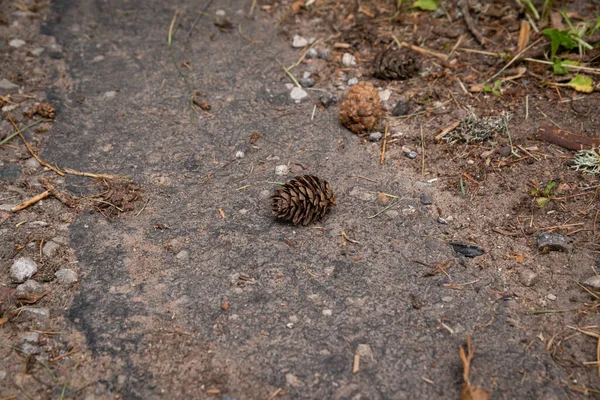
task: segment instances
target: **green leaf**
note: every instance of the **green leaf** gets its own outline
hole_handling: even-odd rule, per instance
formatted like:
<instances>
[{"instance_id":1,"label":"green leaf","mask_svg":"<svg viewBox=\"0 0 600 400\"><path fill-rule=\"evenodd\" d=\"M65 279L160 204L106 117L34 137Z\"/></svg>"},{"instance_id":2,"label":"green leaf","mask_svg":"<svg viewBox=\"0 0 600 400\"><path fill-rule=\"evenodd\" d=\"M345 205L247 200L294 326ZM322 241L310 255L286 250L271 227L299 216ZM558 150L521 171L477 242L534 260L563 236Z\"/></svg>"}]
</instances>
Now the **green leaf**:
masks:
<instances>
[{"instance_id":1,"label":"green leaf","mask_svg":"<svg viewBox=\"0 0 600 400\"><path fill-rule=\"evenodd\" d=\"M572 88L579 92L590 93L593 91L593 82L592 78L582 75L578 75L565 85Z\"/></svg>"},{"instance_id":2,"label":"green leaf","mask_svg":"<svg viewBox=\"0 0 600 400\"><path fill-rule=\"evenodd\" d=\"M492 92L492 88L490 86L486 85L485 86L484 84L483 89L486 93L490 93Z\"/></svg>"},{"instance_id":3,"label":"green leaf","mask_svg":"<svg viewBox=\"0 0 600 400\"><path fill-rule=\"evenodd\" d=\"M413 4L411 8L418 8L422 10L429 11L435 11L439 6L439 0L418 0L413 3Z\"/></svg>"},{"instance_id":4,"label":"green leaf","mask_svg":"<svg viewBox=\"0 0 600 400\"><path fill-rule=\"evenodd\" d=\"M600 29L600 14L597 14L597 20L595 25L590 31L588 34L590 36L594 34L596 30Z\"/></svg>"},{"instance_id":5,"label":"green leaf","mask_svg":"<svg viewBox=\"0 0 600 400\"><path fill-rule=\"evenodd\" d=\"M535 199L536 203L539 208L543 208L546 204L547 205L550 200L550 198L542 197L540 197Z\"/></svg>"},{"instance_id":6,"label":"green leaf","mask_svg":"<svg viewBox=\"0 0 600 400\"><path fill-rule=\"evenodd\" d=\"M547 196L549 196L553 188L556 186L557 182L553 180L547 184L545 188L544 193Z\"/></svg>"},{"instance_id":7,"label":"green leaf","mask_svg":"<svg viewBox=\"0 0 600 400\"><path fill-rule=\"evenodd\" d=\"M548 28L543 30L543 34L547 36L551 41L551 58L555 57L558 50L561 46L567 49L571 49L576 48L578 44L569 34L569 30L563 30L561 31L554 28Z\"/></svg>"},{"instance_id":8,"label":"green leaf","mask_svg":"<svg viewBox=\"0 0 600 400\"><path fill-rule=\"evenodd\" d=\"M568 74L568 70L563 66L563 62L560 59L556 58L554 60L553 69L554 73L558 75L563 75Z\"/></svg>"}]
</instances>

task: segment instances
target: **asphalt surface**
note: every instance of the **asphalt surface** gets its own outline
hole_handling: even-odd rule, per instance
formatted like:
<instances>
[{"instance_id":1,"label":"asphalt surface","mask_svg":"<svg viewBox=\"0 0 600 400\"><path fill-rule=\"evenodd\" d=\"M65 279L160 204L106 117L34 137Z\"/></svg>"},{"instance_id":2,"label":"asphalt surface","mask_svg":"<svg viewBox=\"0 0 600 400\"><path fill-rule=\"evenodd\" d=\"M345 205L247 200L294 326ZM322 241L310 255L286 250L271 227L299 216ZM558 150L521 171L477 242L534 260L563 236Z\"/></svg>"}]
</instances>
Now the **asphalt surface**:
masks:
<instances>
[{"instance_id":1,"label":"asphalt surface","mask_svg":"<svg viewBox=\"0 0 600 400\"><path fill-rule=\"evenodd\" d=\"M320 91L298 104L289 99L288 79L275 58L290 66L300 56L277 31L274 23L255 10L255 19L245 18L252 1L222 1L207 8L210 15L223 8L235 27L229 33L218 30L210 17L197 18L204 3L189 1L56 1L43 33L55 36L61 46L71 91L50 90L48 96L57 106L57 121L42 157L74 169L129 176L146 190L135 210L109 222L99 213L84 214L71 224L70 239L81 268L81 288L66 314L110 377L99 383L96 392L130 399L181 398L265 399L280 388L282 398L331 399L379 399L458 398L463 385L459 349L470 331L477 351L470 375L474 384L494 390L494 398L545 399L566 398L564 373L538 345L528 349L529 338L519 325L512 299L497 296L504 286L489 258L463 259L447 243L453 236L452 229L435 221L435 186L391 161L380 167L377 149L338 125L336 108L312 110ZM294 227L271 218L267 197L277 183L289 178L274 175L276 165L297 163L333 184L339 204L318 228ZM446 275L423 276L430 268L414 260L431 264L452 260L452 283L476 282L459 291L449 287ZM208 113L190 111L189 92L175 65L212 106ZM67 179L70 190L83 194L92 190L81 179ZM390 210L377 201L377 191L398 196ZM175 11L179 10L172 38L173 62L166 37ZM434 206L420 204L421 192L433 196ZM351 371L357 350L361 360L358 374ZM237 32L240 23L246 36L261 43L251 43ZM249 140L254 131L261 135L253 148ZM210 387L220 389L220 394L205 394ZM343 242L342 233L359 243ZM235 160L236 151L244 151L245 157Z\"/></svg>"}]
</instances>

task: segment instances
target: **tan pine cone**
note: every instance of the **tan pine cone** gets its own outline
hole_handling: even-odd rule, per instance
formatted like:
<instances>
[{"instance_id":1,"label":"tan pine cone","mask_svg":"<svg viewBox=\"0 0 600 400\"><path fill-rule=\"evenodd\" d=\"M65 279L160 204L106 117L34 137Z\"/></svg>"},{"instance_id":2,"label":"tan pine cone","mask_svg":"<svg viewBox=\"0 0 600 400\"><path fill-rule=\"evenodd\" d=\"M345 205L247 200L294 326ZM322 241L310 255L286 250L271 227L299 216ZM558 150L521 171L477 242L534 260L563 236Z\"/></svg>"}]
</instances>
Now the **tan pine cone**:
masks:
<instances>
[{"instance_id":1,"label":"tan pine cone","mask_svg":"<svg viewBox=\"0 0 600 400\"><path fill-rule=\"evenodd\" d=\"M339 118L341 124L353 132L359 134L366 132L373 128L381 117L382 113L378 91L369 82L361 82L351 87L346 97L341 106Z\"/></svg>"},{"instance_id":2,"label":"tan pine cone","mask_svg":"<svg viewBox=\"0 0 600 400\"><path fill-rule=\"evenodd\" d=\"M48 103L40 103L28 111L27 114L28 117L31 118L36 114L46 118L53 119L55 118L55 107L52 105Z\"/></svg>"},{"instance_id":3,"label":"tan pine cone","mask_svg":"<svg viewBox=\"0 0 600 400\"><path fill-rule=\"evenodd\" d=\"M418 74L420 69L420 58L418 54L411 50L406 48L402 48L398 49L392 49L384 50L377 54L373 63L373 77L384 80L406 80L412 78Z\"/></svg>"},{"instance_id":4,"label":"tan pine cone","mask_svg":"<svg viewBox=\"0 0 600 400\"><path fill-rule=\"evenodd\" d=\"M321 220L332 206L336 206L336 198L328 182L313 175L302 175L285 183L282 187L278 188L271 197L273 215L280 219L290 221L295 225L301 223L305 226L312 222L316 222Z\"/></svg>"}]
</instances>

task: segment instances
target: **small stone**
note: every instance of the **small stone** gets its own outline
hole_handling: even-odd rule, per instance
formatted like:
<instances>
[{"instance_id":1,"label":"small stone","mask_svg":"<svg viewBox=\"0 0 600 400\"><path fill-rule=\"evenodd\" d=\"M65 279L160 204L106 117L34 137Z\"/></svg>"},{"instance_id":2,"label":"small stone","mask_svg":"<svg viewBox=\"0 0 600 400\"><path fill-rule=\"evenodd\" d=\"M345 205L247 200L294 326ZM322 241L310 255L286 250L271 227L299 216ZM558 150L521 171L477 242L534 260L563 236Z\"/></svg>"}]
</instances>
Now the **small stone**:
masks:
<instances>
[{"instance_id":1,"label":"small stone","mask_svg":"<svg viewBox=\"0 0 600 400\"><path fill-rule=\"evenodd\" d=\"M307 59L312 59L317 57L318 56L318 52L315 48L311 48L307 51L306 56Z\"/></svg>"},{"instance_id":2,"label":"small stone","mask_svg":"<svg viewBox=\"0 0 600 400\"><path fill-rule=\"evenodd\" d=\"M60 247L60 244L56 243L52 241L50 241L43 245L42 252L45 257L52 258Z\"/></svg>"},{"instance_id":3,"label":"small stone","mask_svg":"<svg viewBox=\"0 0 600 400\"><path fill-rule=\"evenodd\" d=\"M492 149L492 150L482 152L480 155L480 158L485 159L486 159L492 156L496 151L496 149Z\"/></svg>"},{"instance_id":4,"label":"small stone","mask_svg":"<svg viewBox=\"0 0 600 400\"><path fill-rule=\"evenodd\" d=\"M50 316L50 310L46 308L41 308L28 307L24 308L21 308L20 316L24 318L27 321L32 321L36 327L41 328L45 328L49 322Z\"/></svg>"},{"instance_id":5,"label":"small stone","mask_svg":"<svg viewBox=\"0 0 600 400\"><path fill-rule=\"evenodd\" d=\"M309 77L307 78L300 79L299 83L300 83L302 87L309 88L314 86L316 82L315 79Z\"/></svg>"},{"instance_id":6,"label":"small stone","mask_svg":"<svg viewBox=\"0 0 600 400\"><path fill-rule=\"evenodd\" d=\"M382 139L382 133L378 132L372 132L369 136L370 141L372 142L376 142Z\"/></svg>"},{"instance_id":7,"label":"small stone","mask_svg":"<svg viewBox=\"0 0 600 400\"><path fill-rule=\"evenodd\" d=\"M78 281L78 277L77 279L77 274L72 270L67 268L63 268L55 272L55 276L59 284L68 285Z\"/></svg>"},{"instance_id":8,"label":"small stone","mask_svg":"<svg viewBox=\"0 0 600 400\"><path fill-rule=\"evenodd\" d=\"M414 151L409 151L411 152L406 153L406 156L410 159L416 159L418 157L418 153Z\"/></svg>"},{"instance_id":9,"label":"small stone","mask_svg":"<svg viewBox=\"0 0 600 400\"><path fill-rule=\"evenodd\" d=\"M281 176L283 176L289 174L289 167L286 165L279 165L275 167L275 174Z\"/></svg>"},{"instance_id":10,"label":"small stone","mask_svg":"<svg viewBox=\"0 0 600 400\"><path fill-rule=\"evenodd\" d=\"M37 332L26 332L28 333L23 333L20 335L20 339L22 342L37 343L39 342L39 333Z\"/></svg>"},{"instance_id":11,"label":"small stone","mask_svg":"<svg viewBox=\"0 0 600 400\"><path fill-rule=\"evenodd\" d=\"M40 347L29 343L26 343L21 346L21 349L25 354L32 355L40 354L41 353L41 349Z\"/></svg>"},{"instance_id":12,"label":"small stone","mask_svg":"<svg viewBox=\"0 0 600 400\"><path fill-rule=\"evenodd\" d=\"M409 106L408 102L402 99L396 103L392 110L392 115L395 116L404 116L408 114L409 112Z\"/></svg>"},{"instance_id":13,"label":"small stone","mask_svg":"<svg viewBox=\"0 0 600 400\"><path fill-rule=\"evenodd\" d=\"M390 218L393 219L399 216L400 213L396 210L388 210L384 213Z\"/></svg>"},{"instance_id":14,"label":"small stone","mask_svg":"<svg viewBox=\"0 0 600 400\"><path fill-rule=\"evenodd\" d=\"M385 102L388 101L391 95L391 91L389 89L385 89L383 90L379 90L379 97L381 102Z\"/></svg>"},{"instance_id":15,"label":"small stone","mask_svg":"<svg viewBox=\"0 0 600 400\"><path fill-rule=\"evenodd\" d=\"M533 271L529 269L525 268L526 269L522 269L519 273L519 280L522 285L526 287L530 287L535 285L538 281L538 275Z\"/></svg>"},{"instance_id":16,"label":"small stone","mask_svg":"<svg viewBox=\"0 0 600 400\"><path fill-rule=\"evenodd\" d=\"M445 296L444 298L443 296L441 300L446 303L448 303L452 301L454 299L450 296Z\"/></svg>"},{"instance_id":17,"label":"small stone","mask_svg":"<svg viewBox=\"0 0 600 400\"><path fill-rule=\"evenodd\" d=\"M241 215L246 215L248 212L248 210L246 209L240 209L239 212Z\"/></svg>"},{"instance_id":18,"label":"small stone","mask_svg":"<svg viewBox=\"0 0 600 400\"><path fill-rule=\"evenodd\" d=\"M510 146L506 145L502 147L497 151L503 157L507 157L511 154L511 150Z\"/></svg>"},{"instance_id":19,"label":"small stone","mask_svg":"<svg viewBox=\"0 0 600 400\"><path fill-rule=\"evenodd\" d=\"M186 250L182 250L176 254L176 259L181 260L187 259L189 256L189 252Z\"/></svg>"},{"instance_id":20,"label":"small stone","mask_svg":"<svg viewBox=\"0 0 600 400\"><path fill-rule=\"evenodd\" d=\"M33 156L25 161L25 165L27 168L31 168L34 169L40 167L40 164Z\"/></svg>"},{"instance_id":21,"label":"small stone","mask_svg":"<svg viewBox=\"0 0 600 400\"><path fill-rule=\"evenodd\" d=\"M105 58L105 56L103 55L99 55L95 57L92 60L92 62L100 62L104 60Z\"/></svg>"},{"instance_id":22,"label":"small stone","mask_svg":"<svg viewBox=\"0 0 600 400\"><path fill-rule=\"evenodd\" d=\"M36 263L29 258L23 257L14 261L13 265L11 266L10 273L10 277L13 282L20 283L25 281L30 278L36 273L38 269Z\"/></svg>"},{"instance_id":23,"label":"small stone","mask_svg":"<svg viewBox=\"0 0 600 400\"><path fill-rule=\"evenodd\" d=\"M348 80L348 83L347 81L349 87L354 85L358 84L359 81L358 78L352 78Z\"/></svg>"},{"instance_id":24,"label":"small stone","mask_svg":"<svg viewBox=\"0 0 600 400\"><path fill-rule=\"evenodd\" d=\"M291 91L294 87L295 85L292 83L285 83L285 85L286 89Z\"/></svg>"},{"instance_id":25,"label":"small stone","mask_svg":"<svg viewBox=\"0 0 600 400\"><path fill-rule=\"evenodd\" d=\"M338 102L337 96L325 93L321 95L319 99L322 105L326 108Z\"/></svg>"},{"instance_id":26,"label":"small stone","mask_svg":"<svg viewBox=\"0 0 600 400\"><path fill-rule=\"evenodd\" d=\"M298 102L307 97L308 93L304 90L303 89L298 87L294 87L291 92L290 96L294 101Z\"/></svg>"},{"instance_id":27,"label":"small stone","mask_svg":"<svg viewBox=\"0 0 600 400\"><path fill-rule=\"evenodd\" d=\"M286 381L288 385L295 387L299 387L304 386L303 382L299 380L296 376L290 373L287 373L286 376Z\"/></svg>"},{"instance_id":28,"label":"small stone","mask_svg":"<svg viewBox=\"0 0 600 400\"><path fill-rule=\"evenodd\" d=\"M342 62L344 66L349 67L356 66L357 62L356 57L353 55L349 53L344 53L342 57Z\"/></svg>"},{"instance_id":29,"label":"small stone","mask_svg":"<svg viewBox=\"0 0 600 400\"><path fill-rule=\"evenodd\" d=\"M215 11L215 15L220 17L224 17L226 14L226 13L223 9L219 9Z\"/></svg>"},{"instance_id":30,"label":"small stone","mask_svg":"<svg viewBox=\"0 0 600 400\"><path fill-rule=\"evenodd\" d=\"M7 91L14 90L19 88L20 87L5 78L1 80L0 81L0 89Z\"/></svg>"},{"instance_id":31,"label":"small stone","mask_svg":"<svg viewBox=\"0 0 600 400\"><path fill-rule=\"evenodd\" d=\"M420 196L420 201L422 205L429 205L433 204L433 202L432 197L425 193L421 193Z\"/></svg>"},{"instance_id":32,"label":"small stone","mask_svg":"<svg viewBox=\"0 0 600 400\"><path fill-rule=\"evenodd\" d=\"M600 288L600 276L596 275L592 277L585 280L581 282L581 284L590 288L593 289L599 290Z\"/></svg>"},{"instance_id":33,"label":"small stone","mask_svg":"<svg viewBox=\"0 0 600 400\"><path fill-rule=\"evenodd\" d=\"M2 180L10 182L16 182L19 178L21 175L21 170L22 169L17 166L8 165L1 167L0 168L0 180Z\"/></svg>"},{"instance_id":34,"label":"small stone","mask_svg":"<svg viewBox=\"0 0 600 400\"><path fill-rule=\"evenodd\" d=\"M332 310L330 309L326 309L322 311L322 314L325 316L331 316L332 314Z\"/></svg>"},{"instance_id":35,"label":"small stone","mask_svg":"<svg viewBox=\"0 0 600 400\"><path fill-rule=\"evenodd\" d=\"M485 250L479 246L464 243L456 242L450 242L449 244L453 249L457 253L462 255L466 257L472 258L483 255L485 252Z\"/></svg>"},{"instance_id":36,"label":"small stone","mask_svg":"<svg viewBox=\"0 0 600 400\"><path fill-rule=\"evenodd\" d=\"M116 95L116 91L108 91L104 93L104 98L107 99L111 99L115 97Z\"/></svg>"},{"instance_id":37,"label":"small stone","mask_svg":"<svg viewBox=\"0 0 600 400\"><path fill-rule=\"evenodd\" d=\"M235 158L238 159L244 158L245 157L245 153L242 151L237 151L235 154Z\"/></svg>"},{"instance_id":38,"label":"small stone","mask_svg":"<svg viewBox=\"0 0 600 400\"><path fill-rule=\"evenodd\" d=\"M11 211L16 205L17 204L0 204L0 211Z\"/></svg>"},{"instance_id":39,"label":"small stone","mask_svg":"<svg viewBox=\"0 0 600 400\"><path fill-rule=\"evenodd\" d=\"M302 48L308 45L308 40L302 36L296 35L293 37L292 46L294 48Z\"/></svg>"},{"instance_id":40,"label":"small stone","mask_svg":"<svg viewBox=\"0 0 600 400\"><path fill-rule=\"evenodd\" d=\"M329 59L331 55L331 51L329 49L325 48L324 48L319 51L318 57L322 59Z\"/></svg>"},{"instance_id":41,"label":"small stone","mask_svg":"<svg viewBox=\"0 0 600 400\"><path fill-rule=\"evenodd\" d=\"M15 292L15 296L20 299L34 298L45 290L43 286L37 282L33 280L27 280L26 282L17 286Z\"/></svg>"},{"instance_id":42,"label":"small stone","mask_svg":"<svg viewBox=\"0 0 600 400\"><path fill-rule=\"evenodd\" d=\"M363 189L359 187L354 187L348 194L352 197L357 198L363 201L367 201L371 202L376 200L378 196L374 193L372 193Z\"/></svg>"},{"instance_id":43,"label":"small stone","mask_svg":"<svg viewBox=\"0 0 600 400\"><path fill-rule=\"evenodd\" d=\"M551 251L559 251L566 252L570 250L570 247L566 240L564 236L559 234L554 233L550 233L544 232L538 236L537 240L538 246L538 250L545 253Z\"/></svg>"},{"instance_id":44,"label":"small stone","mask_svg":"<svg viewBox=\"0 0 600 400\"><path fill-rule=\"evenodd\" d=\"M28 227L35 228L45 227L49 225L47 222L43 221L33 221L29 223L28 222Z\"/></svg>"},{"instance_id":45,"label":"small stone","mask_svg":"<svg viewBox=\"0 0 600 400\"><path fill-rule=\"evenodd\" d=\"M32 50L31 49L31 54L36 57L41 55L45 49L43 47L39 47Z\"/></svg>"},{"instance_id":46,"label":"small stone","mask_svg":"<svg viewBox=\"0 0 600 400\"><path fill-rule=\"evenodd\" d=\"M23 40L19 39L14 39L9 42L9 45L14 48L19 48L26 44L27 43Z\"/></svg>"},{"instance_id":47,"label":"small stone","mask_svg":"<svg viewBox=\"0 0 600 400\"><path fill-rule=\"evenodd\" d=\"M558 297L553 294L549 294L546 296L549 300L554 301L557 299L557 298Z\"/></svg>"},{"instance_id":48,"label":"small stone","mask_svg":"<svg viewBox=\"0 0 600 400\"><path fill-rule=\"evenodd\" d=\"M230 306L230 302L226 301L221 304L221 308L223 311L227 311L229 310L231 305Z\"/></svg>"}]
</instances>

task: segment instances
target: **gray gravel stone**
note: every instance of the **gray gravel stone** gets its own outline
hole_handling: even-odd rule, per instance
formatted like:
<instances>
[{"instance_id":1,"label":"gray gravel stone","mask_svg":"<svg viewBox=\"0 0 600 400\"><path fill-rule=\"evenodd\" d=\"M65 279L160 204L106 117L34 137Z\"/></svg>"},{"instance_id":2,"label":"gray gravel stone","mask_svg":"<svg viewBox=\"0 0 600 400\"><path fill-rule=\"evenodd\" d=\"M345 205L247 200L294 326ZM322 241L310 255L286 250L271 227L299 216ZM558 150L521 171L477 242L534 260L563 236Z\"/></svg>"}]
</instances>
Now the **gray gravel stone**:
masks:
<instances>
[{"instance_id":1,"label":"gray gravel stone","mask_svg":"<svg viewBox=\"0 0 600 400\"><path fill-rule=\"evenodd\" d=\"M530 287L535 285L538 281L538 275L533 271L529 269L525 268L526 269L522 269L519 273L519 280L522 285L526 287Z\"/></svg>"},{"instance_id":2,"label":"gray gravel stone","mask_svg":"<svg viewBox=\"0 0 600 400\"><path fill-rule=\"evenodd\" d=\"M55 276L59 284L67 285L70 284L77 282L78 280L77 274L72 270L67 268L63 268L55 272Z\"/></svg>"},{"instance_id":3,"label":"gray gravel stone","mask_svg":"<svg viewBox=\"0 0 600 400\"><path fill-rule=\"evenodd\" d=\"M429 205L433 204L433 202L432 197L425 193L421 193L420 196L420 200L421 204L425 205Z\"/></svg>"},{"instance_id":4,"label":"gray gravel stone","mask_svg":"<svg viewBox=\"0 0 600 400\"><path fill-rule=\"evenodd\" d=\"M31 259L26 257L22 257L14 261L11 267L10 272L10 277L13 282L20 283L25 281L33 276L37 272L38 268L36 263Z\"/></svg>"},{"instance_id":5,"label":"gray gravel stone","mask_svg":"<svg viewBox=\"0 0 600 400\"><path fill-rule=\"evenodd\" d=\"M15 292L15 296L18 298L27 298L34 295L41 293L45 290L43 286L37 282L33 280L27 280L26 282L17 286Z\"/></svg>"},{"instance_id":6,"label":"gray gravel stone","mask_svg":"<svg viewBox=\"0 0 600 400\"><path fill-rule=\"evenodd\" d=\"M27 321L33 322L35 327L40 328L44 328L48 325L50 317L50 310L46 308L39 308L30 307L26 308L22 308L21 311L20 316Z\"/></svg>"},{"instance_id":7,"label":"gray gravel stone","mask_svg":"<svg viewBox=\"0 0 600 400\"><path fill-rule=\"evenodd\" d=\"M23 333L20 335L20 339L22 342L37 343L39 342L39 333L37 332L26 332L28 333Z\"/></svg>"},{"instance_id":8,"label":"gray gravel stone","mask_svg":"<svg viewBox=\"0 0 600 400\"><path fill-rule=\"evenodd\" d=\"M352 78L348 80L348 83L347 81L349 87L354 85L358 84L359 81L358 78Z\"/></svg>"},{"instance_id":9,"label":"gray gravel stone","mask_svg":"<svg viewBox=\"0 0 600 400\"><path fill-rule=\"evenodd\" d=\"M548 294L547 297L549 300L553 301L557 300L557 296L553 294Z\"/></svg>"},{"instance_id":10,"label":"gray gravel stone","mask_svg":"<svg viewBox=\"0 0 600 400\"><path fill-rule=\"evenodd\" d=\"M329 59L331 55L331 51L329 49L325 48L324 48L319 51L318 57L322 59Z\"/></svg>"},{"instance_id":11,"label":"gray gravel stone","mask_svg":"<svg viewBox=\"0 0 600 400\"><path fill-rule=\"evenodd\" d=\"M338 101L337 97L338 96L325 93L321 95L319 99L322 104L325 108L327 108L332 105L337 103Z\"/></svg>"},{"instance_id":12,"label":"gray gravel stone","mask_svg":"<svg viewBox=\"0 0 600 400\"><path fill-rule=\"evenodd\" d=\"M60 244L57 243L53 241L50 241L43 245L42 251L43 255L48 258L52 258L56 253L60 247Z\"/></svg>"},{"instance_id":13,"label":"gray gravel stone","mask_svg":"<svg viewBox=\"0 0 600 400\"><path fill-rule=\"evenodd\" d=\"M308 78L304 78L300 79L299 83L300 83L302 87L309 88L314 86L316 82L313 78L309 77Z\"/></svg>"},{"instance_id":14,"label":"gray gravel stone","mask_svg":"<svg viewBox=\"0 0 600 400\"><path fill-rule=\"evenodd\" d=\"M290 170L288 166L286 165L279 165L275 167L275 174L281 176L283 176L289 174Z\"/></svg>"},{"instance_id":15,"label":"gray gravel stone","mask_svg":"<svg viewBox=\"0 0 600 400\"><path fill-rule=\"evenodd\" d=\"M560 251L565 252L569 251L571 247L567 242L564 236L559 234L553 233L548 233L544 232L538 236L537 243L538 241L538 250L542 252L555 251Z\"/></svg>"},{"instance_id":16,"label":"gray gravel stone","mask_svg":"<svg viewBox=\"0 0 600 400\"><path fill-rule=\"evenodd\" d=\"M40 167L40 163L33 157L30 158L25 161L25 166L29 168L36 168Z\"/></svg>"},{"instance_id":17,"label":"gray gravel stone","mask_svg":"<svg viewBox=\"0 0 600 400\"><path fill-rule=\"evenodd\" d=\"M307 52L306 54L306 58L309 59L316 58L318 56L318 52L315 48L310 48Z\"/></svg>"},{"instance_id":18,"label":"gray gravel stone","mask_svg":"<svg viewBox=\"0 0 600 400\"><path fill-rule=\"evenodd\" d=\"M21 350L25 353L31 355L41 354L41 349L40 347L29 343L26 343L21 346Z\"/></svg>"},{"instance_id":19,"label":"gray gravel stone","mask_svg":"<svg viewBox=\"0 0 600 400\"><path fill-rule=\"evenodd\" d=\"M372 132L369 136L370 141L372 142L376 142L380 140L381 140L382 136L383 135L379 132Z\"/></svg>"},{"instance_id":20,"label":"gray gravel stone","mask_svg":"<svg viewBox=\"0 0 600 400\"><path fill-rule=\"evenodd\" d=\"M182 260L187 259L189 256L189 252L186 250L181 250L175 257L177 258L175 259Z\"/></svg>"},{"instance_id":21,"label":"gray gravel stone","mask_svg":"<svg viewBox=\"0 0 600 400\"><path fill-rule=\"evenodd\" d=\"M416 159L418 157L418 153L414 151L409 151L411 152L405 153L408 158L411 159Z\"/></svg>"},{"instance_id":22,"label":"gray gravel stone","mask_svg":"<svg viewBox=\"0 0 600 400\"><path fill-rule=\"evenodd\" d=\"M294 48L302 48L308 45L308 39L298 35L296 35L293 37L292 46Z\"/></svg>"},{"instance_id":23,"label":"gray gravel stone","mask_svg":"<svg viewBox=\"0 0 600 400\"><path fill-rule=\"evenodd\" d=\"M581 284L590 288L598 290L600 289L600 276L596 275L594 276L589 278L581 282Z\"/></svg>"},{"instance_id":24,"label":"gray gravel stone","mask_svg":"<svg viewBox=\"0 0 600 400\"><path fill-rule=\"evenodd\" d=\"M18 89L20 87L19 86L10 81L5 78L1 80L0 81L0 89L7 91L12 90Z\"/></svg>"},{"instance_id":25,"label":"gray gravel stone","mask_svg":"<svg viewBox=\"0 0 600 400\"><path fill-rule=\"evenodd\" d=\"M409 110L409 103L404 100L399 100L395 105L393 109L392 110L392 115L395 116L404 116L408 114Z\"/></svg>"}]
</instances>

